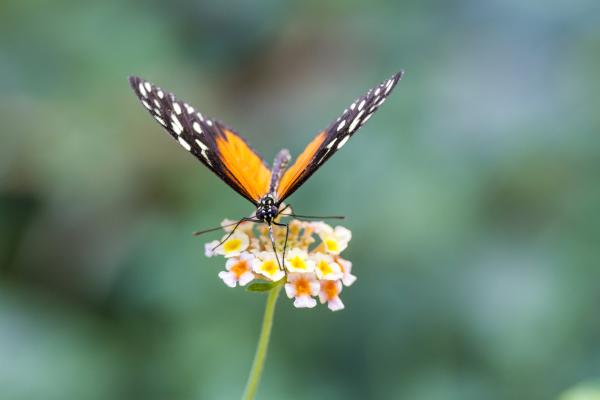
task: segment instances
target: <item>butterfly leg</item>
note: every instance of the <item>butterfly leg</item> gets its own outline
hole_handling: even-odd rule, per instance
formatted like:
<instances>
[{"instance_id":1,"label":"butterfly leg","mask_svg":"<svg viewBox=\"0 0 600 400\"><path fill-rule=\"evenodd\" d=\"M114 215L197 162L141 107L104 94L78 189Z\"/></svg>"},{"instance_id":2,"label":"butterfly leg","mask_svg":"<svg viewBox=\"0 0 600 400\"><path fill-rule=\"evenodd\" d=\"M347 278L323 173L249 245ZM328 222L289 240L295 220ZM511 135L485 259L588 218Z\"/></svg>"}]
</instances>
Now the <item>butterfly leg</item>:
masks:
<instances>
[{"instance_id":1,"label":"butterfly leg","mask_svg":"<svg viewBox=\"0 0 600 400\"><path fill-rule=\"evenodd\" d=\"M282 258L284 264L285 262L285 255L287 247L288 238L289 234L289 224L283 224L274 222L272 223L278 226L287 228L286 229L286 232L284 244Z\"/></svg>"},{"instance_id":2,"label":"butterfly leg","mask_svg":"<svg viewBox=\"0 0 600 400\"><path fill-rule=\"evenodd\" d=\"M246 217L241 219L235 224L235 225L231 232L222 240L215 246L213 247L212 251L213 251L223 244L226 241L230 238L241 223L246 221L251 222L257 223L262 221L255 219Z\"/></svg>"},{"instance_id":3,"label":"butterfly leg","mask_svg":"<svg viewBox=\"0 0 600 400\"><path fill-rule=\"evenodd\" d=\"M284 271L283 267L281 263L277 254L277 251L275 242L273 234L272 225L270 224L268 225L269 229L269 234L272 245L273 250L280 270Z\"/></svg>"}]
</instances>

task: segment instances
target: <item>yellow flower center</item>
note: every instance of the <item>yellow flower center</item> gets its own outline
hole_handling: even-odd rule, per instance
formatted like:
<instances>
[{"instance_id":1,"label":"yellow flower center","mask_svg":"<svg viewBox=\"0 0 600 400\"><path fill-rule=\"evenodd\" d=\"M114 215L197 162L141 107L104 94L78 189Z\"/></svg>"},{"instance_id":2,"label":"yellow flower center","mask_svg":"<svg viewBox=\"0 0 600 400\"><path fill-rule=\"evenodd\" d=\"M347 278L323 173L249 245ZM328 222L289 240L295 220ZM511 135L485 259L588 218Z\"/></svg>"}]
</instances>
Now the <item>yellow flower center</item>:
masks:
<instances>
[{"instance_id":1,"label":"yellow flower center","mask_svg":"<svg viewBox=\"0 0 600 400\"><path fill-rule=\"evenodd\" d=\"M324 276L325 276L333 272L333 270L328 263L324 260L320 260L317 266L318 268Z\"/></svg>"},{"instance_id":2,"label":"yellow flower center","mask_svg":"<svg viewBox=\"0 0 600 400\"><path fill-rule=\"evenodd\" d=\"M239 238L234 238L229 240L224 243L224 251L227 253L236 251L240 249L241 247L242 242Z\"/></svg>"},{"instance_id":3,"label":"yellow flower center","mask_svg":"<svg viewBox=\"0 0 600 400\"><path fill-rule=\"evenodd\" d=\"M290 262L292 268L306 270L307 266L305 260L298 256L296 256L288 261Z\"/></svg>"},{"instance_id":4,"label":"yellow flower center","mask_svg":"<svg viewBox=\"0 0 600 400\"><path fill-rule=\"evenodd\" d=\"M269 275L272 275L277 272L278 268L278 266L275 260L268 260L262 263L261 270L264 272Z\"/></svg>"},{"instance_id":5,"label":"yellow flower center","mask_svg":"<svg viewBox=\"0 0 600 400\"><path fill-rule=\"evenodd\" d=\"M296 296L307 295L311 295L310 286L309 281L305 279L301 278L295 281L296 295Z\"/></svg>"},{"instance_id":6,"label":"yellow flower center","mask_svg":"<svg viewBox=\"0 0 600 400\"><path fill-rule=\"evenodd\" d=\"M240 260L240 261L236 263L231 267L230 272L232 272L239 279L245 272L249 271L248 261L244 260Z\"/></svg>"},{"instance_id":7,"label":"yellow flower center","mask_svg":"<svg viewBox=\"0 0 600 400\"><path fill-rule=\"evenodd\" d=\"M335 281L327 281L322 284L322 290L324 291L325 295L328 300L332 300L334 298L338 295L338 290Z\"/></svg>"},{"instance_id":8,"label":"yellow flower center","mask_svg":"<svg viewBox=\"0 0 600 400\"><path fill-rule=\"evenodd\" d=\"M333 252L337 252L339 247L338 246L338 241L332 238L328 238L324 240L324 242L328 250Z\"/></svg>"}]
</instances>

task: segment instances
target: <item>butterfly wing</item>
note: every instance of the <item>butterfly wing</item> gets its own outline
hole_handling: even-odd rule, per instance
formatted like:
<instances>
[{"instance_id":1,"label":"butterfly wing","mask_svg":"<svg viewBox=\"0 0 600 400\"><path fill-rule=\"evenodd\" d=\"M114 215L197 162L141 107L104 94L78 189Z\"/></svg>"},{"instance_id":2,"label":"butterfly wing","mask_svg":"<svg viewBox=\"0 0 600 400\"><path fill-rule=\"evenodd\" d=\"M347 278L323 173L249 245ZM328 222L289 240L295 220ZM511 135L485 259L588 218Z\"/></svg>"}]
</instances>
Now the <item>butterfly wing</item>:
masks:
<instances>
[{"instance_id":1,"label":"butterfly wing","mask_svg":"<svg viewBox=\"0 0 600 400\"><path fill-rule=\"evenodd\" d=\"M338 150L342 148L354 133L370 119L374 112L382 105L397 83L402 77L404 71L400 71L376 87L371 89L364 95L356 100L344 111L342 115L325 130L320 132L309 144L290 167L286 170L281 179L277 191L278 201L281 202L296 190L322 165Z\"/></svg>"},{"instance_id":2,"label":"butterfly wing","mask_svg":"<svg viewBox=\"0 0 600 400\"><path fill-rule=\"evenodd\" d=\"M176 99L174 95L138 77L130 77L129 81L134 91L144 106L154 118L182 147L193 155L242 196L255 204L268 192L271 173L265 162L248 144L242 137L221 123L203 116L186 103Z\"/></svg>"}]
</instances>

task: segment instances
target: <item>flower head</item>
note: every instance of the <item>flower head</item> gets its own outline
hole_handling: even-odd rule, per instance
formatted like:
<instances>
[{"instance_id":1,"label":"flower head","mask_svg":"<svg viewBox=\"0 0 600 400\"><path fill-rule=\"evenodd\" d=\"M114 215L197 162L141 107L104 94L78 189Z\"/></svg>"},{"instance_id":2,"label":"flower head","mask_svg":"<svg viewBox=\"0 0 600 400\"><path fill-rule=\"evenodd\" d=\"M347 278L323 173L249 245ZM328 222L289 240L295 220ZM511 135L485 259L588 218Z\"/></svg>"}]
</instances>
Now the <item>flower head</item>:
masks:
<instances>
[{"instance_id":1,"label":"flower head","mask_svg":"<svg viewBox=\"0 0 600 400\"><path fill-rule=\"evenodd\" d=\"M346 249L351 238L351 231L341 226L336 226L335 229L328 225L322 222L314 223L315 230L319 236L324 246L327 253L335 255L339 255L342 251Z\"/></svg>"},{"instance_id":2,"label":"flower head","mask_svg":"<svg viewBox=\"0 0 600 400\"><path fill-rule=\"evenodd\" d=\"M255 280L271 282L279 282L284 280L286 293L296 308L314 308L317 303L316 297L332 311L344 309L340 296L343 286L349 286L356 280L356 276L352 275L352 263L340 257L340 253L346 249L351 238L351 231L341 226L332 227L322 222L310 222L291 220L288 224L288 228L272 225L274 244L271 240L268 225L244 221L234 230L236 221L224 220L222 226L226 234L221 241L215 240L205 245L205 256L223 255L226 259L225 270L220 272L219 276L228 287L244 286Z\"/></svg>"},{"instance_id":3,"label":"flower head","mask_svg":"<svg viewBox=\"0 0 600 400\"><path fill-rule=\"evenodd\" d=\"M275 253L271 252L263 251L264 252L257 253L253 263L253 268L254 272L263 276L269 280L273 281L277 281L281 279L285 276L285 272L280 269Z\"/></svg>"},{"instance_id":4,"label":"flower head","mask_svg":"<svg viewBox=\"0 0 600 400\"><path fill-rule=\"evenodd\" d=\"M294 298L294 306L298 308L313 308L317 304L315 299L312 297L319 294L320 285L314 274L310 273L290 273L288 276L288 283L285 284L285 290L289 299Z\"/></svg>"},{"instance_id":5,"label":"flower head","mask_svg":"<svg viewBox=\"0 0 600 400\"><path fill-rule=\"evenodd\" d=\"M285 265L286 269L290 272L295 272L302 273L313 272L315 267L313 261L309 259L308 255L306 251L298 248L293 248L286 254Z\"/></svg>"},{"instance_id":6,"label":"flower head","mask_svg":"<svg viewBox=\"0 0 600 400\"><path fill-rule=\"evenodd\" d=\"M340 293L342 289L342 285L340 281L321 281L319 297L321 303L327 303L329 309L333 311L337 311L343 309L344 305L339 297L339 293Z\"/></svg>"},{"instance_id":7,"label":"flower head","mask_svg":"<svg viewBox=\"0 0 600 400\"><path fill-rule=\"evenodd\" d=\"M218 275L224 282L228 286L235 287L238 282L240 286L244 286L255 278L252 272L252 264L255 258L251 253L244 253L237 257L233 257L228 259L225 266L227 271L221 271Z\"/></svg>"},{"instance_id":8,"label":"flower head","mask_svg":"<svg viewBox=\"0 0 600 400\"><path fill-rule=\"evenodd\" d=\"M228 258L238 256L249 247L249 237L245 233L236 231L235 233L225 235L223 239L223 243L217 247L214 251L215 254L223 255Z\"/></svg>"},{"instance_id":9,"label":"flower head","mask_svg":"<svg viewBox=\"0 0 600 400\"><path fill-rule=\"evenodd\" d=\"M324 280L340 280L343 276L340 265L336 263L330 255L321 253L316 253L313 257L316 266L315 271L318 278Z\"/></svg>"}]
</instances>

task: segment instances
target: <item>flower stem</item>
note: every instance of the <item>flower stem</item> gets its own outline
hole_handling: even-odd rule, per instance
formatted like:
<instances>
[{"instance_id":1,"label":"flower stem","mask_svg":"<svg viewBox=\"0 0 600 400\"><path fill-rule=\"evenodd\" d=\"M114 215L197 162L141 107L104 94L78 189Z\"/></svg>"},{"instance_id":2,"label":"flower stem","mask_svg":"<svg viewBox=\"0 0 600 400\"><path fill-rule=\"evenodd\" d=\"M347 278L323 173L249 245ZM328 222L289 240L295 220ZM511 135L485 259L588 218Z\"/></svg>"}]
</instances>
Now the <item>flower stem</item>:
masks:
<instances>
[{"instance_id":1,"label":"flower stem","mask_svg":"<svg viewBox=\"0 0 600 400\"><path fill-rule=\"evenodd\" d=\"M277 299L282 286L282 284L277 284L269 291L267 300L259 339L255 355L242 400L254 400L262 374L268 348L273 321L274 312Z\"/></svg>"}]
</instances>

